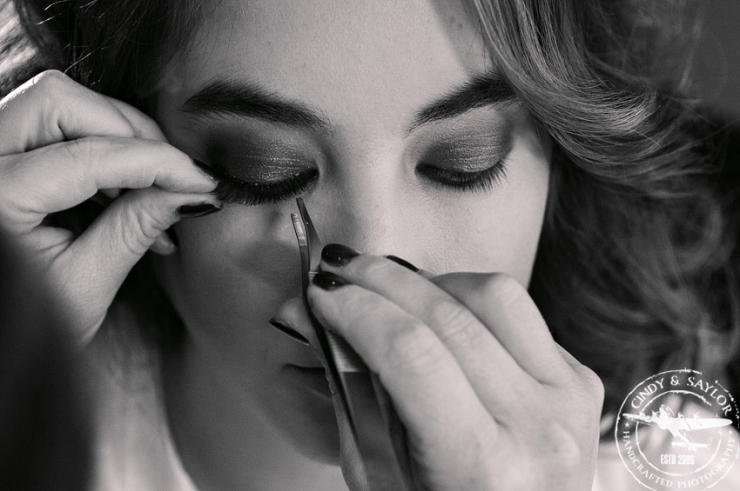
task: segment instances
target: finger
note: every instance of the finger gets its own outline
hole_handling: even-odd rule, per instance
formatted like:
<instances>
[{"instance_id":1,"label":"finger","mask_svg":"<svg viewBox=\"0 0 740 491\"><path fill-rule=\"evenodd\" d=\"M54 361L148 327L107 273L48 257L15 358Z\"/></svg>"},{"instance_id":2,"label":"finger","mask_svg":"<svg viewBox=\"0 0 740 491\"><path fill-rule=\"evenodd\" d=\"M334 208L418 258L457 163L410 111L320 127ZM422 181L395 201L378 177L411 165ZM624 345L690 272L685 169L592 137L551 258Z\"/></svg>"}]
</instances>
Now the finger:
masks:
<instances>
[{"instance_id":1,"label":"finger","mask_svg":"<svg viewBox=\"0 0 740 491\"><path fill-rule=\"evenodd\" d=\"M438 471L463 475L470 470L472 454L489 447L497 434L496 424L482 404L455 359L446 347L428 327L395 304L376 293L355 285L346 285L329 292L314 285L309 288L308 294L312 310L322 324L345 338L357 351L372 371L376 372L392 399L395 408L412 438L412 450L423 453L431 462L444 462L445 468ZM450 458L449 448L471 449L471 456L462 450Z\"/></svg>"},{"instance_id":2,"label":"finger","mask_svg":"<svg viewBox=\"0 0 740 491\"><path fill-rule=\"evenodd\" d=\"M138 109L119 100L101 94L104 99L116 108L129 122L134 131L134 137L143 139L156 140L164 142L168 141L158 124L150 117Z\"/></svg>"},{"instance_id":3,"label":"finger","mask_svg":"<svg viewBox=\"0 0 740 491\"><path fill-rule=\"evenodd\" d=\"M113 200L117 198L121 193L121 189L119 188L114 188L110 189L100 189L99 192L101 193L111 200Z\"/></svg>"},{"instance_id":4,"label":"finger","mask_svg":"<svg viewBox=\"0 0 740 491\"><path fill-rule=\"evenodd\" d=\"M534 380L524 372L511 355L467 307L442 289L408 269L378 256L358 255L341 266L331 266L332 251L336 246L329 245L322 254L322 269L338 274L352 283L357 284L383 296L426 324L449 349L487 405L504 401L504 393L509 399L512 394L524 394L533 387ZM506 374L502 377L490 377L492 371Z\"/></svg>"},{"instance_id":5,"label":"finger","mask_svg":"<svg viewBox=\"0 0 740 491\"><path fill-rule=\"evenodd\" d=\"M0 102L0 156L24 152L54 143L93 135L108 136L135 137L137 132L131 122L117 107L104 97L79 84L60 72L51 70L39 74L15 90ZM148 134L153 132L147 129L141 131Z\"/></svg>"},{"instance_id":6,"label":"finger","mask_svg":"<svg viewBox=\"0 0 740 491\"><path fill-rule=\"evenodd\" d=\"M161 142L136 139L109 137L88 137L70 142L53 144L19 156L4 157L4 161L11 161L0 166L0 192L4 197L3 213L6 219L21 231L37 226L47 214L70 208L95 195L99 189L138 188L157 186L168 191L183 193L209 193L217 187L215 180L199 170L188 156L170 145Z\"/></svg>"},{"instance_id":7,"label":"finger","mask_svg":"<svg viewBox=\"0 0 740 491\"><path fill-rule=\"evenodd\" d=\"M522 368L540 382L558 385L570 379L566 377L570 365L559 348L539 310L524 287L513 278L504 274L454 273L436 277L432 281L468 308L490 331L507 351Z\"/></svg>"},{"instance_id":8,"label":"finger","mask_svg":"<svg viewBox=\"0 0 740 491\"><path fill-rule=\"evenodd\" d=\"M64 253L66 261L86 257L84 268L78 268L86 280L74 284L85 284L94 289L96 295L112 299L130 270L149 248L154 244L155 240L183 216L183 207L206 204L213 205L214 212L222 207L216 199L207 195L171 193L157 188L148 188L127 192L109 206L88 228L81 236L70 245ZM96 278L92 285L87 278L92 277Z\"/></svg>"},{"instance_id":9,"label":"finger","mask_svg":"<svg viewBox=\"0 0 740 491\"><path fill-rule=\"evenodd\" d=\"M160 255L168 255L174 253L177 249L177 248L169 233L165 232L156 238L153 244L150 248L150 251ZM103 208L107 208L113 201L116 197L120 195L120 190L100 190L94 195L90 199L98 204Z\"/></svg>"},{"instance_id":10,"label":"finger","mask_svg":"<svg viewBox=\"0 0 740 491\"><path fill-rule=\"evenodd\" d=\"M165 256L172 254L177 251L177 247L170 236L169 232L165 231L165 232L156 237L152 245L149 250L159 255Z\"/></svg>"}]
</instances>

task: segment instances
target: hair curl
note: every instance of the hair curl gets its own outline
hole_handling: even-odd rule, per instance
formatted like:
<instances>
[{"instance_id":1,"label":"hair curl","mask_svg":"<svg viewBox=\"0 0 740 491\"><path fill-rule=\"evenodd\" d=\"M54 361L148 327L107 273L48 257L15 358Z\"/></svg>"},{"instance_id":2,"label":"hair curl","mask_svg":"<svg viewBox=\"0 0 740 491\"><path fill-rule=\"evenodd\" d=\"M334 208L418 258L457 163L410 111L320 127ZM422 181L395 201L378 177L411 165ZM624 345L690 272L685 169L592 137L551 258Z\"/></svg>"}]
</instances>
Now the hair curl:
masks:
<instances>
[{"instance_id":1,"label":"hair curl","mask_svg":"<svg viewBox=\"0 0 740 491\"><path fill-rule=\"evenodd\" d=\"M727 385L737 381L737 373L730 377L722 372L737 354L740 337L733 253L735 242L714 182L718 173L714 135L718 130L695 103L683 97L689 66L675 63L676 34L684 32L679 2L600 2L516 0L473 1L488 46L523 104L557 143L553 168L558 182L553 185L530 290L554 334L563 347L600 375L606 387L605 411L615 411L629 390L646 376L663 370L690 367L722 379ZM681 69L667 70L666 59Z\"/></svg>"},{"instance_id":2,"label":"hair curl","mask_svg":"<svg viewBox=\"0 0 740 491\"><path fill-rule=\"evenodd\" d=\"M676 63L677 46L688 47L686 32L697 32L692 24L687 31L680 1L469 0L495 63L515 90L520 101L555 142L550 196L530 290L558 342L603 379L606 389L605 412L615 412L624 397L641 379L660 370L693 367L737 389L740 330L734 231L726 217L730 211L716 187L719 129L697 104L685 98L689 66ZM85 0L14 0L23 31L35 53L16 68L2 72L4 93L41 69L56 68L97 91L145 108L168 57L185 46L204 9L203 3L183 0L101 2ZM19 46L23 37L17 36L12 46Z\"/></svg>"}]
</instances>

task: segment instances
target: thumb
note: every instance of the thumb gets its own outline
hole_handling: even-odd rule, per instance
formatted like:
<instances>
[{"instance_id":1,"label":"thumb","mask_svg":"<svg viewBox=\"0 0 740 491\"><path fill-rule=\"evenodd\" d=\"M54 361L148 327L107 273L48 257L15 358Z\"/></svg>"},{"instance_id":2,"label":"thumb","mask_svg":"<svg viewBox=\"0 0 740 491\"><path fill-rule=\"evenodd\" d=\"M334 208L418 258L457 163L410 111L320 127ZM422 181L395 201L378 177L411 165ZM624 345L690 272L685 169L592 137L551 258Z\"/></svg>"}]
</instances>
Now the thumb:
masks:
<instances>
[{"instance_id":1,"label":"thumb","mask_svg":"<svg viewBox=\"0 0 740 491\"><path fill-rule=\"evenodd\" d=\"M155 242L157 238L181 218L201 216L220 210L223 205L210 194L168 192L156 187L150 188L129 191L114 201L65 252L68 274L78 289L78 297L88 301L103 309L89 308L83 310L96 317L81 323L79 318L74 324L80 325L85 332L77 333L81 339L90 339L99 325L118 290L132 268Z\"/></svg>"}]
</instances>

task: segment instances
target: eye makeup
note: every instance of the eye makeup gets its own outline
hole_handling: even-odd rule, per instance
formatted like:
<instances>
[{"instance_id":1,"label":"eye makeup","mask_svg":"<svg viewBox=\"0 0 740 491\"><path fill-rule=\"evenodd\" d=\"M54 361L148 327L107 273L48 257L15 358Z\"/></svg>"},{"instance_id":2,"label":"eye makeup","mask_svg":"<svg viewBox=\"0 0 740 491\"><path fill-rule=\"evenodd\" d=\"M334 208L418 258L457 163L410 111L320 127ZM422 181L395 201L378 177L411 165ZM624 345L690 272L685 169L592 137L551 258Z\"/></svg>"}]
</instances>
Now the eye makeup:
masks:
<instances>
[{"instance_id":1,"label":"eye makeup","mask_svg":"<svg viewBox=\"0 0 740 491\"><path fill-rule=\"evenodd\" d=\"M476 172L464 172L436 167L428 165L422 165L418 166L416 172L436 185L445 187L457 191L489 191L499 182L505 178L506 169L503 159L487 169Z\"/></svg>"},{"instance_id":2,"label":"eye makeup","mask_svg":"<svg viewBox=\"0 0 740 491\"><path fill-rule=\"evenodd\" d=\"M417 176L435 185L455 191L488 191L506 177L506 158L513 148L513 133L512 126L507 119L494 121L476 119L471 121L439 128L425 138L434 141L431 145L422 146L423 150L416 158L418 163L414 170Z\"/></svg>"},{"instance_id":3,"label":"eye makeup","mask_svg":"<svg viewBox=\"0 0 740 491\"><path fill-rule=\"evenodd\" d=\"M207 160L219 184L214 192L222 201L249 206L273 203L286 200L309 190L318 177L318 170L313 156L288 138L282 139L269 135L256 135L245 131L241 136L226 134L210 141L206 148Z\"/></svg>"},{"instance_id":4,"label":"eye makeup","mask_svg":"<svg viewBox=\"0 0 740 491\"><path fill-rule=\"evenodd\" d=\"M249 206L278 203L308 192L318 182L320 175L318 162L323 158L316 147L298 138L282 138L266 133L243 132L239 135L233 134L222 135L207 146L206 159L219 183L215 193L222 201ZM409 142L410 162L420 183L442 191L463 192L488 192L506 177L506 158L513 147L513 131L508 119L484 114L463 116L456 120L433 124L429 130L423 130Z\"/></svg>"},{"instance_id":5,"label":"eye makeup","mask_svg":"<svg viewBox=\"0 0 740 491\"><path fill-rule=\"evenodd\" d=\"M318 178L318 169L310 169L294 174L284 179L269 181L258 181L248 182L231 175L216 164L212 166L215 176L219 182L214 194L222 201L249 206L280 202L294 197L307 191Z\"/></svg>"}]
</instances>

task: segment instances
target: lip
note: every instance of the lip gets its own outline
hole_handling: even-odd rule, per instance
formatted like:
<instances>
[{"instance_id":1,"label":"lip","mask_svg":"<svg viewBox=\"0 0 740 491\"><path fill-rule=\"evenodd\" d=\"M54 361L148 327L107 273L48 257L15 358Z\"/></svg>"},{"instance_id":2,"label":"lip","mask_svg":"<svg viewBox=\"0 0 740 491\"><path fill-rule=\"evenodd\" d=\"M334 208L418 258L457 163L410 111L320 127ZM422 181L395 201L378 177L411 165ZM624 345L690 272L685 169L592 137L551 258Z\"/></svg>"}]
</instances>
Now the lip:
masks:
<instances>
[{"instance_id":1,"label":"lip","mask_svg":"<svg viewBox=\"0 0 740 491\"><path fill-rule=\"evenodd\" d=\"M284 366L283 370L301 386L311 393L331 401L331 392L323 366L301 366L289 364Z\"/></svg>"}]
</instances>

